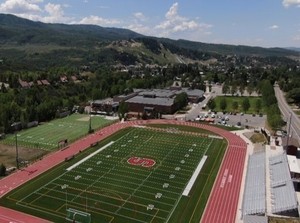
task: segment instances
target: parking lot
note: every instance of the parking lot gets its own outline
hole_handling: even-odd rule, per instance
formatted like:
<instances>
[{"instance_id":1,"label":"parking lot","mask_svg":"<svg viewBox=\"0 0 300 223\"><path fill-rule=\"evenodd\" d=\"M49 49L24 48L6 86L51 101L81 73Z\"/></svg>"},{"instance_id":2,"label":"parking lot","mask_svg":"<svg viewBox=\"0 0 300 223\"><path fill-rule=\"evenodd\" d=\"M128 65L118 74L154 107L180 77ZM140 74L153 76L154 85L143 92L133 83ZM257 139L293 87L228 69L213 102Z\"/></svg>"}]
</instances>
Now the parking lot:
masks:
<instances>
[{"instance_id":1,"label":"parking lot","mask_svg":"<svg viewBox=\"0 0 300 223\"><path fill-rule=\"evenodd\" d=\"M260 128L265 127L266 119L266 115L261 115L263 116L258 115L246 114L239 113L235 114L223 114L222 112L212 113L204 110L198 105L194 105L194 106L185 116L185 120L196 121L204 121L210 119L213 123L218 124L234 126L237 126L253 128Z\"/></svg>"},{"instance_id":2,"label":"parking lot","mask_svg":"<svg viewBox=\"0 0 300 223\"><path fill-rule=\"evenodd\" d=\"M234 126L240 126L245 127L247 126L251 128L258 128L265 127L266 117L266 115L261 116L257 115L254 116L250 114L224 114L221 112L219 112L215 114L206 112L204 111L199 114L199 116L200 120L204 121L205 117L210 118L215 117L212 119L214 119L213 123L218 124ZM198 116L193 119L194 120L198 120Z\"/></svg>"},{"instance_id":3,"label":"parking lot","mask_svg":"<svg viewBox=\"0 0 300 223\"><path fill-rule=\"evenodd\" d=\"M219 112L214 114L213 123L233 126L237 126L238 125L242 127L257 128L265 127L266 119L266 115L258 116L260 115L244 114L238 113L234 115L235 114L224 114L221 112ZM205 99L197 104L195 104L191 105L191 109L184 115L177 116L179 117L177 118L193 121L201 119L201 121L205 121L205 115L208 118L212 119L212 113L208 114L209 112L208 111L203 109L203 106L207 104L210 99L220 95L224 95L222 93L222 86L220 85L213 85L212 90L212 92L206 92L205 95ZM227 116L227 120L225 120L226 118Z\"/></svg>"}]
</instances>

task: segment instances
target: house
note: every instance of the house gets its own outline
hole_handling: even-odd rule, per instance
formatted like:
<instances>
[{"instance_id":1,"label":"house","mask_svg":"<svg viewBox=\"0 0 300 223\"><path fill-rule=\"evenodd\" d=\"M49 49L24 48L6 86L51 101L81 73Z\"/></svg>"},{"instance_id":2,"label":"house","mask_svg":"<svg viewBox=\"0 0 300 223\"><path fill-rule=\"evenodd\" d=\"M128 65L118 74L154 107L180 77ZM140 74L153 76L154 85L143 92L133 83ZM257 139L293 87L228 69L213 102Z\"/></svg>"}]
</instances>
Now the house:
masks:
<instances>
[{"instance_id":1,"label":"house","mask_svg":"<svg viewBox=\"0 0 300 223\"><path fill-rule=\"evenodd\" d=\"M60 81L63 83L68 83L68 79L67 76L63 75L65 76L61 76L60 79Z\"/></svg>"},{"instance_id":2,"label":"house","mask_svg":"<svg viewBox=\"0 0 300 223\"><path fill-rule=\"evenodd\" d=\"M47 86L51 85L48 80L44 79L45 80L41 80L41 83L46 86Z\"/></svg>"},{"instance_id":3,"label":"house","mask_svg":"<svg viewBox=\"0 0 300 223\"><path fill-rule=\"evenodd\" d=\"M22 89L23 87L25 89L26 88L30 88L31 86L31 84L26 81L24 81L20 79L18 81Z\"/></svg>"}]
</instances>

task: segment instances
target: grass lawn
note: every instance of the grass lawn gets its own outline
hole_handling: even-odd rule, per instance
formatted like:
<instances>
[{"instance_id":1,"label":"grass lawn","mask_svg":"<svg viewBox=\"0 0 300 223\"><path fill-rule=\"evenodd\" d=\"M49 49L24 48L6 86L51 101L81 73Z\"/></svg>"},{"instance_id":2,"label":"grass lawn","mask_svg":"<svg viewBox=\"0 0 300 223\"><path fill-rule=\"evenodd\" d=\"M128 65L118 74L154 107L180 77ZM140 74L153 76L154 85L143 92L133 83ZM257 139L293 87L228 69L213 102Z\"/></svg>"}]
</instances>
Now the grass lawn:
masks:
<instances>
[{"instance_id":1,"label":"grass lawn","mask_svg":"<svg viewBox=\"0 0 300 223\"><path fill-rule=\"evenodd\" d=\"M222 110L220 108L220 102L222 98L226 98L227 106L225 110L228 112L239 112L244 112L242 107L242 103L245 97L239 96L240 97L232 96L218 96L215 98L214 99L216 103L216 108L214 109L218 112L222 112ZM248 111L246 112L249 114L253 114L253 113L257 114L257 112L255 109L255 104L257 100L261 100L261 98L259 97L248 97L250 103L250 107ZM238 102L238 109L235 111L234 110L233 111L232 104L234 101ZM264 113L264 109L263 106L260 112L263 113Z\"/></svg>"},{"instance_id":2,"label":"grass lawn","mask_svg":"<svg viewBox=\"0 0 300 223\"><path fill-rule=\"evenodd\" d=\"M67 209L72 208L90 214L92 222L108 222L117 223L130 222L134 223L143 222L199 222L216 176L227 145L225 140L200 136L189 133L187 128L184 132L157 131L153 129L132 127L122 130L111 137L102 141L99 145L81 153L73 160L66 162L8 194L0 200L0 204L48 219L57 223L66 222ZM188 196L182 195L191 177L204 155L208 156ZM75 219L82 217L77 211Z\"/></svg>"},{"instance_id":3,"label":"grass lawn","mask_svg":"<svg viewBox=\"0 0 300 223\"><path fill-rule=\"evenodd\" d=\"M38 148L49 151L58 148L58 142L62 140L67 139L69 143L74 141L82 137L88 133L89 127L89 115L79 114L73 114L64 118L54 120L50 122L41 124L39 126L28 129L23 130L17 133L17 141L19 146L30 148ZM98 129L112 122L112 121L99 116L93 116L91 121L93 129ZM0 143L11 145L15 145L15 135L8 135L4 140L0 141Z\"/></svg>"}]
</instances>

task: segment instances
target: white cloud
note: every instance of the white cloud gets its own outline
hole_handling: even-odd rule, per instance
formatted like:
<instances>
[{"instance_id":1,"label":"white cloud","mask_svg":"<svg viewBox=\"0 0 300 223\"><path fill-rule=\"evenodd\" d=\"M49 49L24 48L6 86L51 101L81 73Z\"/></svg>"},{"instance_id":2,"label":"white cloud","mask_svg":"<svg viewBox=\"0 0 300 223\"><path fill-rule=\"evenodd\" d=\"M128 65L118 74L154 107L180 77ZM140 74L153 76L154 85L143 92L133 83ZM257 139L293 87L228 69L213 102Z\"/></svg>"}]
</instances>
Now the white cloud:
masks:
<instances>
[{"instance_id":1,"label":"white cloud","mask_svg":"<svg viewBox=\"0 0 300 223\"><path fill-rule=\"evenodd\" d=\"M283 4L284 7L287 7L295 5L295 6L300 7L300 0L283 0L282 4Z\"/></svg>"},{"instance_id":2,"label":"white cloud","mask_svg":"<svg viewBox=\"0 0 300 223\"><path fill-rule=\"evenodd\" d=\"M146 18L144 14L140 12L137 12L133 14L135 18L139 20L144 21L146 20Z\"/></svg>"},{"instance_id":3,"label":"white cloud","mask_svg":"<svg viewBox=\"0 0 300 223\"><path fill-rule=\"evenodd\" d=\"M63 6L59 4L55 4L49 3L45 5L44 9L48 16L41 17L40 21L47 23L65 23L70 22L72 18L66 17L64 11L64 7L69 7L65 5Z\"/></svg>"},{"instance_id":4,"label":"white cloud","mask_svg":"<svg viewBox=\"0 0 300 223\"><path fill-rule=\"evenodd\" d=\"M277 25L273 25L268 28L274 30L279 28L279 26Z\"/></svg>"},{"instance_id":5,"label":"white cloud","mask_svg":"<svg viewBox=\"0 0 300 223\"><path fill-rule=\"evenodd\" d=\"M166 14L165 17L170 20L172 20L174 18L178 17L178 4L177 2L175 3L171 6L169 10Z\"/></svg>"},{"instance_id":6,"label":"white cloud","mask_svg":"<svg viewBox=\"0 0 300 223\"><path fill-rule=\"evenodd\" d=\"M161 36L168 37L174 34L176 34L180 32L194 32L198 34L204 34L206 35L211 33L207 30L212 27L212 25L204 23L200 23L196 20L185 17L180 16L178 13L179 4L177 2L173 4L165 15L165 20L163 21L159 24L154 27L159 33L158 35Z\"/></svg>"},{"instance_id":7,"label":"white cloud","mask_svg":"<svg viewBox=\"0 0 300 223\"><path fill-rule=\"evenodd\" d=\"M92 15L92 16L87 17L83 18L80 22L79 20L79 24L90 24L103 26L112 25L120 24L122 22L116 19L107 19L97 16Z\"/></svg>"},{"instance_id":8,"label":"white cloud","mask_svg":"<svg viewBox=\"0 0 300 223\"><path fill-rule=\"evenodd\" d=\"M150 27L142 24L136 23L135 24L131 24L128 26L122 28L124 28L129 29L135 32L146 35L153 35L154 33L153 34L153 29Z\"/></svg>"},{"instance_id":9,"label":"white cloud","mask_svg":"<svg viewBox=\"0 0 300 223\"><path fill-rule=\"evenodd\" d=\"M29 14L34 13L38 13L42 11L42 10L38 4L36 3L40 3L43 1L41 0L6 0L6 1L0 4L0 12L6 13L17 14L24 14L28 13Z\"/></svg>"},{"instance_id":10,"label":"white cloud","mask_svg":"<svg viewBox=\"0 0 300 223\"><path fill-rule=\"evenodd\" d=\"M300 33L299 35L295 35L293 38L293 41L300 42Z\"/></svg>"}]
</instances>

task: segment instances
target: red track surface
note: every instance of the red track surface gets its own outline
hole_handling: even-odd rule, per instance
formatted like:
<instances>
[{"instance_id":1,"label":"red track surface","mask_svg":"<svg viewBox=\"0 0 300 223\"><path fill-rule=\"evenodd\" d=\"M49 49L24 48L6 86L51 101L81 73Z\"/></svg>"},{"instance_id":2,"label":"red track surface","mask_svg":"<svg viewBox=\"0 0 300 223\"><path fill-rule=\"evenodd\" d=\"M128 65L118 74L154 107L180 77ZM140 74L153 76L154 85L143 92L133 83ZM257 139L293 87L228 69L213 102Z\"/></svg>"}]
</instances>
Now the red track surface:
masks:
<instances>
[{"instance_id":1,"label":"red track surface","mask_svg":"<svg viewBox=\"0 0 300 223\"><path fill-rule=\"evenodd\" d=\"M139 124L155 123L160 124L175 124L186 125L203 128L215 132L228 140L229 146L227 150L221 167L206 208L201 222L206 223L213 223L217 222L228 223L233 223L235 219L239 197L242 175L246 152L246 143L239 137L229 132L210 125L204 125L196 123L171 120L149 120L145 121L133 121L122 123L117 123L100 130L94 134L90 135L83 139L72 144L64 150L55 152L47 156L26 168L20 170L15 173L8 176L0 181L0 197L4 196L5 194L60 163L64 161L65 158L76 154L85 149L89 148L91 144L99 141L126 127ZM46 223L47 221L26 214L2 207L0 207L0 223Z\"/></svg>"}]
</instances>

